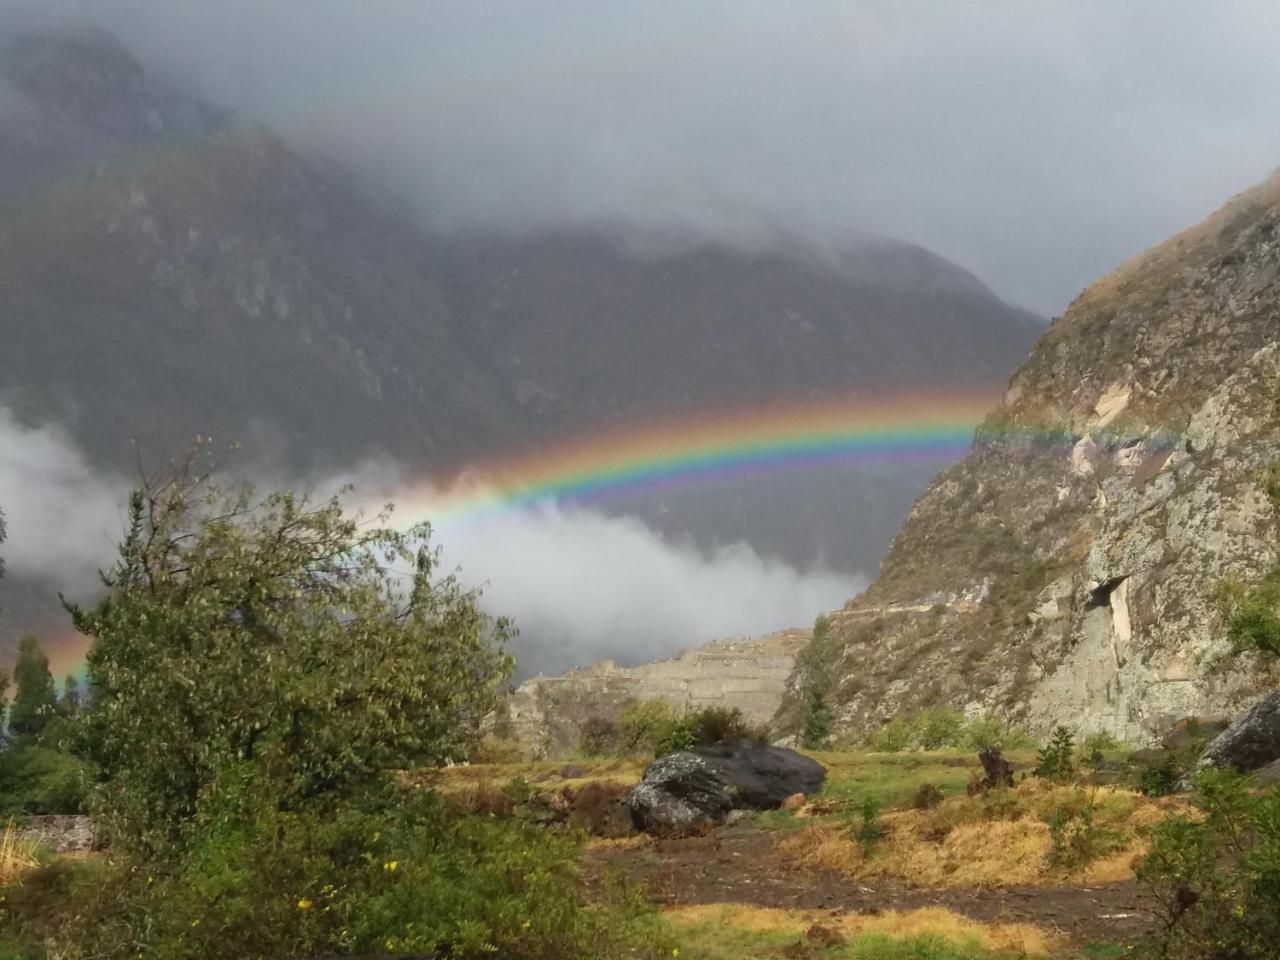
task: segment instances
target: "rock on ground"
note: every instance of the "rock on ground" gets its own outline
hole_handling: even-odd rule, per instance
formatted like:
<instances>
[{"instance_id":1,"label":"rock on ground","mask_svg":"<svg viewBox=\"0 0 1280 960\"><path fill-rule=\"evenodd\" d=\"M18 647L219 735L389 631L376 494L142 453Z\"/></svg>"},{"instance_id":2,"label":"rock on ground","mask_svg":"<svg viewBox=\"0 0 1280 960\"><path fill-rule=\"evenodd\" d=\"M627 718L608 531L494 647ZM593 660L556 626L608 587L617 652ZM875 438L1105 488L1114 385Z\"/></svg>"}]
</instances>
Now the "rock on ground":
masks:
<instances>
[{"instance_id":1,"label":"rock on ground","mask_svg":"<svg viewBox=\"0 0 1280 960\"><path fill-rule=\"evenodd\" d=\"M738 741L671 753L652 762L630 797L629 804L636 827L649 832L681 834L690 833L724 821L732 809L773 810L795 793L810 794L821 788L827 771L820 764L788 748Z\"/></svg>"},{"instance_id":2,"label":"rock on ground","mask_svg":"<svg viewBox=\"0 0 1280 960\"><path fill-rule=\"evenodd\" d=\"M1276 690L1261 700L1234 721L1207 746L1196 765L1197 770L1209 767L1232 767L1247 772L1257 770L1280 759L1280 690Z\"/></svg>"}]
</instances>

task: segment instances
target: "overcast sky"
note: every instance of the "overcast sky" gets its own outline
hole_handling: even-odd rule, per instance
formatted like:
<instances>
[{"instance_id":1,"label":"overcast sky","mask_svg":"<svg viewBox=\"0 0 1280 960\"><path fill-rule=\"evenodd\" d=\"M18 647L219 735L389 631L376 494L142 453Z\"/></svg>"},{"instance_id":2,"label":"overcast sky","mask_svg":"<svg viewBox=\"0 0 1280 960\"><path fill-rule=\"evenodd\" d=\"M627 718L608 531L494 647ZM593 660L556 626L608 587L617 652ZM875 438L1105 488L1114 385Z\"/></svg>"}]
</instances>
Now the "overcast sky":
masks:
<instances>
[{"instance_id":1,"label":"overcast sky","mask_svg":"<svg viewBox=\"0 0 1280 960\"><path fill-rule=\"evenodd\" d=\"M833 247L862 232L914 240L970 268L1006 298L1052 315L1105 269L1199 218L1280 164L1280 5L1273 0L1040 2L748 0L367 0L40 0L38 7L73 12L114 29L146 59L190 72L210 96L267 120L297 142L321 146L381 179L435 225L522 230L601 223L685 229L750 245L781 229Z\"/></svg>"}]
</instances>

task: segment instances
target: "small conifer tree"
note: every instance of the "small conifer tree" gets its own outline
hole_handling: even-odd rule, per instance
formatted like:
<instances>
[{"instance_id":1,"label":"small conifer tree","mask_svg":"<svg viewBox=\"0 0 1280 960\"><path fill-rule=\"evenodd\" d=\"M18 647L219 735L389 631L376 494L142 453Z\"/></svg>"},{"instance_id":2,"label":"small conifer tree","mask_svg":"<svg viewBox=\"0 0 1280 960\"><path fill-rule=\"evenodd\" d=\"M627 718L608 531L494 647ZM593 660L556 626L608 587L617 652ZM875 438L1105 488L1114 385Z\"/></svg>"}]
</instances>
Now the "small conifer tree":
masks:
<instances>
[{"instance_id":1,"label":"small conifer tree","mask_svg":"<svg viewBox=\"0 0 1280 960\"><path fill-rule=\"evenodd\" d=\"M10 713L10 732L16 736L33 736L39 733L53 715L57 702L57 695L48 660L35 636L28 634L20 640L18 657L13 676L16 689Z\"/></svg>"}]
</instances>

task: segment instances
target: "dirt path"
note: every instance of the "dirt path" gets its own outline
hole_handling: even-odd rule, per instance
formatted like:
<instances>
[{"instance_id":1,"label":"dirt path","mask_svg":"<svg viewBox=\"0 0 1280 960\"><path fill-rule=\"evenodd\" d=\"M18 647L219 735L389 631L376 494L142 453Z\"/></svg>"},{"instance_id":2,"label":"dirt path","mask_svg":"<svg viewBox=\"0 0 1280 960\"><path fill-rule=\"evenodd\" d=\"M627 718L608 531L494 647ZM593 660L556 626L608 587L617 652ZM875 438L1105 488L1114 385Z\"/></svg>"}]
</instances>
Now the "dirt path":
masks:
<instances>
[{"instance_id":1,"label":"dirt path","mask_svg":"<svg viewBox=\"0 0 1280 960\"><path fill-rule=\"evenodd\" d=\"M1153 918L1136 883L1082 887L1022 887L925 890L902 887L866 887L837 872L800 866L777 850L778 833L743 825L722 829L712 836L681 840L665 840L638 847L597 847L586 852L588 878L596 883L608 868L618 868L630 877L647 882L655 898L667 905L731 902L767 907L871 912L941 906L979 921L1021 921L1060 931L1076 943L1124 941L1151 928Z\"/></svg>"}]
</instances>

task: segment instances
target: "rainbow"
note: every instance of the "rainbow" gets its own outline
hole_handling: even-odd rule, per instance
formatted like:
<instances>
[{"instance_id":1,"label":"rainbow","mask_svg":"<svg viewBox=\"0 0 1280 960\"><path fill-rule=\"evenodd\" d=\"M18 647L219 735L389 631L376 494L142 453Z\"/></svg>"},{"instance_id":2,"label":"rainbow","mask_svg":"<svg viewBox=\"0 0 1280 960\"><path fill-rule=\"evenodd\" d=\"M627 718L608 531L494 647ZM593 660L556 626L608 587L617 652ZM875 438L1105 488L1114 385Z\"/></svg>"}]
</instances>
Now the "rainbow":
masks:
<instances>
[{"instance_id":1,"label":"rainbow","mask_svg":"<svg viewBox=\"0 0 1280 960\"><path fill-rule=\"evenodd\" d=\"M446 483L433 478L401 500L412 511L448 525L554 502L594 504L624 497L782 472L880 461L950 462L963 456L972 444L975 427L993 404L990 391L921 392L873 399L830 400L721 415L708 415L675 422L637 425L585 436L464 471Z\"/></svg>"},{"instance_id":2,"label":"rainbow","mask_svg":"<svg viewBox=\"0 0 1280 960\"><path fill-rule=\"evenodd\" d=\"M971 448L975 429L994 400L989 389L908 393L870 399L853 398L777 406L769 409L685 418L677 422L637 425L580 437L484 465L469 467L446 482L430 478L406 490L389 491L399 516L414 523L426 519L447 535L465 535L465 526L553 503L599 504L613 499L803 469L832 468L854 463L919 461L941 465L961 458ZM51 639L46 648L59 679L67 673L83 674L90 639L71 631Z\"/></svg>"}]
</instances>

